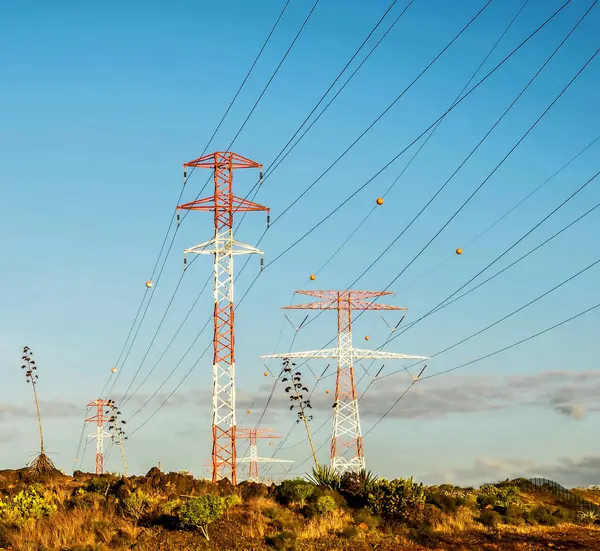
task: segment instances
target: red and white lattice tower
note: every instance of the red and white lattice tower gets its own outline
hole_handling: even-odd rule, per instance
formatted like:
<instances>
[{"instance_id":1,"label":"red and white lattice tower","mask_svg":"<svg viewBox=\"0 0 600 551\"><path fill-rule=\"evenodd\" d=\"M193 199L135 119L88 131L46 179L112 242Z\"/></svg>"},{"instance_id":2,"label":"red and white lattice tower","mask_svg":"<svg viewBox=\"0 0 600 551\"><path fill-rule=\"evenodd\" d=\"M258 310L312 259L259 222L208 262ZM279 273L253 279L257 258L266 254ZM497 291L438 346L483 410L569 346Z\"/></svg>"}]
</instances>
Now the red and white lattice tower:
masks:
<instances>
[{"instance_id":1,"label":"red and white lattice tower","mask_svg":"<svg viewBox=\"0 0 600 551\"><path fill-rule=\"evenodd\" d=\"M258 249L234 240L233 229L234 213L248 211L269 211L268 208L233 195L233 169L258 168L262 177L262 165L231 152L215 152L184 164L184 170L188 167L213 169L214 173L214 195L178 206L177 210L214 211L214 238L184 251L188 253L214 255L214 355L213 359L212 478L214 482L227 477L236 484L236 436L235 391L234 318L234 299L233 256L244 254L264 254Z\"/></svg>"},{"instance_id":2,"label":"red and white lattice tower","mask_svg":"<svg viewBox=\"0 0 600 551\"><path fill-rule=\"evenodd\" d=\"M248 482L259 482L259 463L294 463L290 460L282 460L271 458L258 457L257 448L257 438L269 438L267 439L282 438L279 436L275 436L271 434L274 429L253 429L237 429L237 438L247 438L250 442L250 456L237 459L238 463L249 463L249 467Z\"/></svg>"},{"instance_id":3,"label":"red and white lattice tower","mask_svg":"<svg viewBox=\"0 0 600 551\"><path fill-rule=\"evenodd\" d=\"M104 408L110 405L108 401L102 399L98 399L86 405L89 407L96 407L96 414L93 416L85 419L85 422L96 423L96 431L88 436L88 438L96 438L96 474L104 474L104 459L103 442L104 438L111 438L111 436L108 432L104 431L104 425L109 421L109 417L105 413Z\"/></svg>"},{"instance_id":4,"label":"red and white lattice tower","mask_svg":"<svg viewBox=\"0 0 600 551\"><path fill-rule=\"evenodd\" d=\"M262 356L262 358L321 358L338 360L332 439L330 451L330 466L336 473L355 472L365 468L364 450L361 432L354 371L354 361L358 359L383 359L387 360L428 359L425 357L389 352L360 349L352 347L352 310L407 310L404 308L381 304L366 300L394 293L350 290L343 291L325 290L323 291L296 291L296 293L322 298L322 301L285 307L287 309L337 310L338 326L338 340L336 348ZM352 458L343 457L342 447L350 448L354 452Z\"/></svg>"}]
</instances>

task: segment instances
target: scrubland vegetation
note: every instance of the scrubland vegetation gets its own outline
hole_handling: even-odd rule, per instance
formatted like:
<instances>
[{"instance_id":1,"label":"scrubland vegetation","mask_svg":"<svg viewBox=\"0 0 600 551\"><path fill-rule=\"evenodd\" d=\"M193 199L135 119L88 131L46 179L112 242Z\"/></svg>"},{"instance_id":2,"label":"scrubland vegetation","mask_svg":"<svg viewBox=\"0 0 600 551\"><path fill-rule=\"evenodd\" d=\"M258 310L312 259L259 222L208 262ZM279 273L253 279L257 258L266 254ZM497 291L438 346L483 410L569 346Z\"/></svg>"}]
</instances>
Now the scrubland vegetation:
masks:
<instances>
[{"instance_id":1,"label":"scrubland vegetation","mask_svg":"<svg viewBox=\"0 0 600 551\"><path fill-rule=\"evenodd\" d=\"M600 549L600 529L594 512L569 509L548 494L521 490L509 482L483 486L479 489L444 486L423 486L410 479L380 480L369 473L350 474L340 478L325 469L315 470L308 478L289 480L271 486L244 482L233 488L226 480L217 484L195 479L187 473L162 473L154 467L145 477L98 476L76 472L72 478L55 471L41 476L27 469L16 471L0 471L0 549L26 551L176 550L180 551L208 549L229 550L353 550L496 549L522 551L529 549ZM600 490L579 490L583 498L600 502Z\"/></svg>"}]
</instances>

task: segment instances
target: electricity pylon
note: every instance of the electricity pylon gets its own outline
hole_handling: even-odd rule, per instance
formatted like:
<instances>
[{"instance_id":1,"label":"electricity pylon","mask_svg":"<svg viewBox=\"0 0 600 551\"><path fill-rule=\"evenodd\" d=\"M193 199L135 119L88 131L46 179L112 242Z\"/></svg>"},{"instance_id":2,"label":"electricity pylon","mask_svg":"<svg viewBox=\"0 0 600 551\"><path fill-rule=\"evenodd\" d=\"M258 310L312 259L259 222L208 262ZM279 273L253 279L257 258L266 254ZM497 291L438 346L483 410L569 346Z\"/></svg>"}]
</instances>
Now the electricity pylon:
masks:
<instances>
[{"instance_id":1,"label":"electricity pylon","mask_svg":"<svg viewBox=\"0 0 600 551\"><path fill-rule=\"evenodd\" d=\"M325 291L294 291L297 293L322 298L322 301L283 307L288 309L337 310L338 328L337 348L261 356L261 358L305 358L314 359L321 358L328 359L337 358L338 362L334 409L332 438L330 452L330 466L336 473L355 472L365 468L365 462L356 391L356 384L354 374L354 361L358 359L384 359L388 360L421 359L429 359L426 357L380 351L360 349L352 347L352 310L408 310L404 308L381 304L365 300L393 294L389 292L323 290ZM347 447L354 451L353 457L348 459L342 456L342 447Z\"/></svg>"},{"instance_id":2,"label":"electricity pylon","mask_svg":"<svg viewBox=\"0 0 600 551\"><path fill-rule=\"evenodd\" d=\"M248 438L250 442L250 456L237 459L240 464L241 462L249 463L249 467L248 482L259 482L259 463L292 463L295 461L287 460L282 460L271 458L258 457L257 452L257 438L282 438L279 436L275 436L270 433L274 430L272 429L238 429L237 434L237 438Z\"/></svg>"},{"instance_id":3,"label":"electricity pylon","mask_svg":"<svg viewBox=\"0 0 600 551\"><path fill-rule=\"evenodd\" d=\"M233 195L233 169L258 168L262 177L262 165L231 152L215 152L184 164L184 169L188 167L213 169L214 195L180 205L177 210L214 211L214 235L212 239L184 251L184 255L188 253L214 255L214 321L213 356L212 477L213 483L223 478L229 478L236 485L236 438L234 328L234 298L233 255L250 254L264 254L259 249L234 240L233 229L234 213L248 211L269 211L268 208Z\"/></svg>"},{"instance_id":4,"label":"electricity pylon","mask_svg":"<svg viewBox=\"0 0 600 551\"><path fill-rule=\"evenodd\" d=\"M89 407L96 407L96 415L85 419L85 422L91 422L96 423L96 432L88 435L88 438L96 438L96 474L104 474L104 453L103 442L104 438L111 438L111 436L108 432L104 431L104 425L109 422L109 418L105 416L104 408L109 405L108 401L102 399L98 399L86 405Z\"/></svg>"}]
</instances>

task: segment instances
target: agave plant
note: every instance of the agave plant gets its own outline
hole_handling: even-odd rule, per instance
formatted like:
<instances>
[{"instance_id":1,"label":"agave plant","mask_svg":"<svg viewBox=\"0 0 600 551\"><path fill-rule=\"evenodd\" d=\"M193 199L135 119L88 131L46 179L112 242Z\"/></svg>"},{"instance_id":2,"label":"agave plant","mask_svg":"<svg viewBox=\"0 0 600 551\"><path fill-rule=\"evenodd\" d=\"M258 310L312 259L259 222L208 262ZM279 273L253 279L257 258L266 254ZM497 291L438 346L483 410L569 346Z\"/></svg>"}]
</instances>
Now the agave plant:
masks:
<instances>
[{"instance_id":1,"label":"agave plant","mask_svg":"<svg viewBox=\"0 0 600 551\"><path fill-rule=\"evenodd\" d=\"M342 476L331 468L323 465L313 467L311 475L306 475L306 479L314 485L332 490L339 491L342 486Z\"/></svg>"},{"instance_id":2,"label":"agave plant","mask_svg":"<svg viewBox=\"0 0 600 551\"><path fill-rule=\"evenodd\" d=\"M36 362L32 358L33 353L29 347L24 346L22 358L23 364L20 369L25 370L26 383L31 383L33 391L36 409L40 441L40 452L29 465L29 469L35 474L40 474L55 470L55 466L49 457L45 453L44 443L39 404L36 387L38 377Z\"/></svg>"}]
</instances>

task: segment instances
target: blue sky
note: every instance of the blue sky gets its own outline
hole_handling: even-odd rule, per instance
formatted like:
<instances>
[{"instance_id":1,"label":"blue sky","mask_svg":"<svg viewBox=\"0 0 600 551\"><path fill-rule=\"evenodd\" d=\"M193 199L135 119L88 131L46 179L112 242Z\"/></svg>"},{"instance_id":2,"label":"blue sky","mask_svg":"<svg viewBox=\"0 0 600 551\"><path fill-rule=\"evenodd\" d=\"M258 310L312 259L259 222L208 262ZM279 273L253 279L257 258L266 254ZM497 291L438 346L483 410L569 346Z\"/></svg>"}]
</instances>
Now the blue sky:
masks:
<instances>
[{"instance_id":1,"label":"blue sky","mask_svg":"<svg viewBox=\"0 0 600 551\"><path fill-rule=\"evenodd\" d=\"M151 273L182 182L182 164L200 155L282 8L282 0L253 3L233 1L226 8L186 1L134 3L23 2L2 7L0 112L2 269L0 273L1 455L5 469L22 466L37 449L32 397L19 368L22 345L31 346L40 366L39 390L48 448L59 467L71 470L86 404L96 398L116 361ZM545 474L573 484L593 482L585 469L600 455L594 439L600 390L595 333L600 318L597 310L568 325L503 354L418 385L365 440L368 467L383 475L477 483L511 474ZM374 214L313 283L308 281L369 211L410 159L415 145L314 232L264 271L236 313L238 426L255 426L272 383L257 356L289 350L294 333L279 308L294 301L294 288L345 289L363 272L449 177L593 2L574 0L545 29L447 117ZM386 302L409 308L405 323L419 318L478 272L597 172L600 141L460 256L452 255L598 136L600 61L597 57L454 221L389 289L397 293ZM293 152L265 182L256 199L276 217L341 154L485 4L479 0L416 0L386 39ZM267 233L261 245L267 264L379 170L446 110L522 5L523 0L493 1L471 28L424 74L387 115ZM322 0L232 149L268 166L390 4ZM498 127L411 228L355 286L383 290L502 159L598 47L599 8L595 7ZM420 355L432 355L514 310L599 258L598 210L509 271L395 339L386 349ZM210 453L211 353L205 355L166 406L127 443L131 471L144 472L159 461L169 470L188 469L200 475ZM596 267L504 323L429 362L430 374L458 365L530 335L598 302ZM183 249L211 238L211 216L192 212L181 226L146 317L117 381L114 397L123 393L140 364L181 274ZM223 150L230 143L313 4L293 0L209 150ZM201 257L189 269L140 372L144 377L162 353L212 270L211 258ZM209 288L151 377L123 410L125 420L154 392L188 348L212 312ZM488 271L494 274L600 201L596 180ZM481 70L475 83L563 3L531 0ZM360 407L364 432L411 382L401 374L373 383ZM129 423L131 432L157 408L211 341L207 329L153 402ZM327 312L297 334L293 350L318 349L336 335L335 315ZM355 322L356 346L381 346L390 333L377 313L367 313ZM285 436L294 422L279 388L262 424ZM329 415L331 378L318 382L306 371L318 408L314 429ZM297 427L277 457L295 460L301 473L309 452ZM254 244L264 230L264 214L249 214L236 237ZM236 297L241 298L259 270L259 260L253 257L237 282ZM199 169L190 178L183 199L193 200L209 175ZM235 192L244 197L257 177L246 171L236 175ZM368 44L366 51L407 4L400 1ZM82 460L84 469L93 470L92 443ZM331 431L328 424L314 437L320 445ZM117 453L109 457L108 469L119 470ZM290 317L299 324L305 314L294 311ZM325 366L316 361L311 367L319 375ZM382 374L397 368L388 363Z\"/></svg>"}]
</instances>

